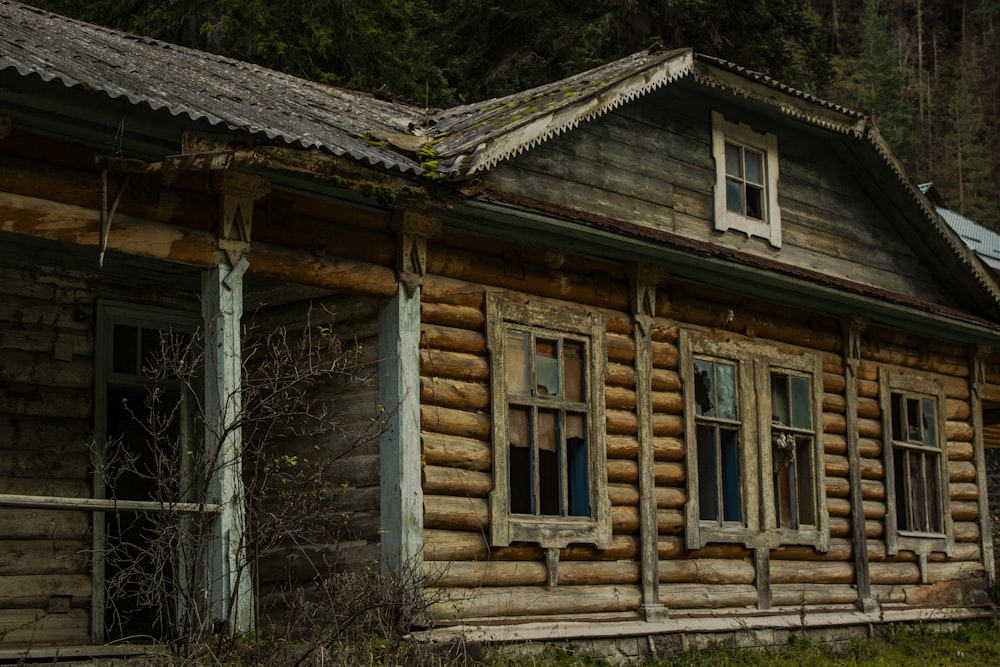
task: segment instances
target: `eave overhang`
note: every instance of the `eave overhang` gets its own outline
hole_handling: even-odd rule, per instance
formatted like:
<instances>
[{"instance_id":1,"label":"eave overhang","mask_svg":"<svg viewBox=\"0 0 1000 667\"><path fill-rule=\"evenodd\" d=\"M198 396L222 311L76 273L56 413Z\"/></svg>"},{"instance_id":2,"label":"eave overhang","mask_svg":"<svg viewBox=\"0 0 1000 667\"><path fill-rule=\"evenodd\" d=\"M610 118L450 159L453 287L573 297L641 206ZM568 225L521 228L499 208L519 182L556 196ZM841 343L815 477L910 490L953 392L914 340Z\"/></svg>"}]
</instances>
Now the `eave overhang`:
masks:
<instances>
[{"instance_id":1,"label":"eave overhang","mask_svg":"<svg viewBox=\"0 0 1000 667\"><path fill-rule=\"evenodd\" d=\"M883 326L956 343L984 343L1000 345L1000 325L978 315L839 278L833 277L662 231L614 220L567 210L497 192L485 191L476 198L452 202L451 215L446 218L446 228L521 244L528 238L532 246L604 260L619 262L650 261L666 266L671 276L791 307L838 317L849 315L861 316Z\"/></svg>"}]
</instances>

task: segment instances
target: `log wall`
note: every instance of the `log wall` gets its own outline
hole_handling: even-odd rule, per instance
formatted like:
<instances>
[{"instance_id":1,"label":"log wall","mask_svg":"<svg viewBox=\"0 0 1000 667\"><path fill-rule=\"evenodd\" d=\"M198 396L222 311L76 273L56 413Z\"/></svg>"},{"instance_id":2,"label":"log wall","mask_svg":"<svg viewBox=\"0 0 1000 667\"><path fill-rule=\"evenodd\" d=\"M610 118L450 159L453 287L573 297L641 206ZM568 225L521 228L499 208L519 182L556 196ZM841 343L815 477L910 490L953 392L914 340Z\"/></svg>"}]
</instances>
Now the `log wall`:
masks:
<instances>
[{"instance_id":1,"label":"log wall","mask_svg":"<svg viewBox=\"0 0 1000 667\"><path fill-rule=\"evenodd\" d=\"M94 296L87 284L86 276L11 263L0 263L0 493L91 497L88 442L92 437L93 412L92 401L93 310ZM90 515L80 511L0 508L0 646L18 645L33 640L49 643L87 643L90 635ZM58 614L48 611L57 595L69 603Z\"/></svg>"},{"instance_id":2,"label":"log wall","mask_svg":"<svg viewBox=\"0 0 1000 667\"><path fill-rule=\"evenodd\" d=\"M422 443L425 520L424 557L432 619L582 614L597 615L637 609L641 603L641 582L638 448L635 386L638 378L628 305L619 295L626 287L611 267L576 266L567 261L554 272L551 259L524 248L482 246L457 236L431 249L422 306L421 371ZM740 545L713 543L693 552L685 547L684 510L687 498L682 389L677 334L681 328L698 330L723 339L820 357L823 368L822 430L825 502L829 519L829 548L822 552L811 546L782 546L768 551L767 604L774 607L818 608L858 603L847 425L842 321L673 279L660 283L652 337L652 394L659 592L663 605L680 610L741 608L766 604L754 552ZM858 509L866 533L872 596L882 604L924 604L982 602L985 583L979 543L980 507L970 403L968 350L872 327L864 332L858 376L857 419L862 506ZM501 289L513 300L546 301L601 311L607 318L606 420L608 494L612 508L613 547L607 551L576 544L560 551L557 586L549 586L544 550L522 542L498 549L489 545L489 493L493 486L488 355L485 348L484 290ZM878 368L940 380L946 388L950 507L956 547L952 556L930 553L923 581L918 557L910 550L888 557L885 546L885 480ZM604 281L604 289L591 289L596 275Z\"/></svg>"},{"instance_id":3,"label":"log wall","mask_svg":"<svg viewBox=\"0 0 1000 667\"><path fill-rule=\"evenodd\" d=\"M282 327L295 339L308 329L311 336L337 336L346 355L344 373L310 389L312 399L329 410L329 430L319 435L281 438L269 443L267 461L292 457L299 474L307 472L300 491L272 487L268 494L283 506L275 511L288 514L293 521L297 512L316 512L307 526L286 525L289 535L263 550L255 566L261 627L294 637L295 615L288 612L298 592L311 590L340 570L374 566L379 560L379 447L380 417L377 380L378 320L379 301L368 296L325 295L301 298L311 290L288 285L278 292L248 296L248 312L252 327L262 334ZM307 498L314 498L319 505L313 505Z\"/></svg>"},{"instance_id":4,"label":"log wall","mask_svg":"<svg viewBox=\"0 0 1000 667\"><path fill-rule=\"evenodd\" d=\"M91 451L94 435L94 363L96 302L98 298L138 301L177 308L198 308L194 295L120 282L97 274L39 263L27 265L0 258L0 493L61 498L92 498ZM0 506L0 646L90 643L91 635L92 562L92 513L73 509L23 509Z\"/></svg>"}]
</instances>

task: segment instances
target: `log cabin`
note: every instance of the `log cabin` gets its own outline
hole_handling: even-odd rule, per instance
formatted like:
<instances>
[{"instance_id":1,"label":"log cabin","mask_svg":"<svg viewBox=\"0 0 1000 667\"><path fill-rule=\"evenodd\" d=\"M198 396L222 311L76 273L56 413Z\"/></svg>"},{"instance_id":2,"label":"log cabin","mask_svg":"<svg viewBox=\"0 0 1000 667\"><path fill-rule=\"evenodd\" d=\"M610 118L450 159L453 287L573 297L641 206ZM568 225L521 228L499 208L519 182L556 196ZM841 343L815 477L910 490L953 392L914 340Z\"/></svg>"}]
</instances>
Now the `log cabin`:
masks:
<instances>
[{"instance_id":1,"label":"log cabin","mask_svg":"<svg viewBox=\"0 0 1000 667\"><path fill-rule=\"evenodd\" d=\"M412 636L424 640L604 642L631 658L696 640L782 642L798 631L845 637L888 622L957 622L988 614L995 575L984 461L984 427L1000 400L1000 283L919 192L869 118L741 67L687 50L651 50L521 93L444 110L417 108L299 79L260 67L72 20L8 0L0 0L0 630L0 658L91 656L144 651L140 638L163 638L191 609L154 614L113 586L124 566L112 556L143 540L141 516L169 513L198 518L214 542L173 574L197 583L199 616L234 634L280 624L281 581L308 588L321 574L302 563L348 567L377 560L386 576L417 572L425 605ZM331 310L339 337L355 343L367 383L314 388L336 399L344 423L381 422L372 438L344 451L334 470L350 526L338 539L250 554L243 535L254 530L244 499L243 432L231 398L246 395L243 329L251 312L264 323L302 328L313 308ZM143 437L121 425L123 407L151 386L145 355L165 333L201 337L202 433L175 432L179 460L195 447L214 452L207 497L153 496L148 481L108 476L107 445L113 438L140 460ZM324 443L282 442L289 456Z\"/></svg>"}]
</instances>

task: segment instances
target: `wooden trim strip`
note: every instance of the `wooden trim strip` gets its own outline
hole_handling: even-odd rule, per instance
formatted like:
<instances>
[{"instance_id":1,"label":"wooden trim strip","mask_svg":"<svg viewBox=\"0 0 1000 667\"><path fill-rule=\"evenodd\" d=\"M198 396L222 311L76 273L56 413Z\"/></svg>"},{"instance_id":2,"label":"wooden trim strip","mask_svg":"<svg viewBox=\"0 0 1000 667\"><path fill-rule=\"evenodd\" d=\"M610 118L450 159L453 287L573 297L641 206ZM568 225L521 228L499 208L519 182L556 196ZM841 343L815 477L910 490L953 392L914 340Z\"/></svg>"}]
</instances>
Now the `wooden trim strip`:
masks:
<instances>
[{"instance_id":1,"label":"wooden trim strip","mask_svg":"<svg viewBox=\"0 0 1000 667\"><path fill-rule=\"evenodd\" d=\"M122 500L118 499L74 498L9 494L0 494L0 507L70 510L101 511L169 512L174 513L192 513L215 514L221 510L221 505L213 503L173 503L158 501Z\"/></svg>"}]
</instances>

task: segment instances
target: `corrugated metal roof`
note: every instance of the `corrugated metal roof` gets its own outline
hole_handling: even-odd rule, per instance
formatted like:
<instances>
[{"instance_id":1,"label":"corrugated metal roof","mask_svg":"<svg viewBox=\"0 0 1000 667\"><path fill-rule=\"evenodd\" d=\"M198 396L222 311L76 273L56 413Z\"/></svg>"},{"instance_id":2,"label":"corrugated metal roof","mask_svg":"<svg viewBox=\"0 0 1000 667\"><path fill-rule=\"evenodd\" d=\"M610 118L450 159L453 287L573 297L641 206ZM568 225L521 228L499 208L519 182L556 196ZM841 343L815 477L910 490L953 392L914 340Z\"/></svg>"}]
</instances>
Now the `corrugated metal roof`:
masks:
<instances>
[{"instance_id":1,"label":"corrugated metal roof","mask_svg":"<svg viewBox=\"0 0 1000 667\"><path fill-rule=\"evenodd\" d=\"M454 176L474 174L592 119L681 78L693 76L703 85L725 88L737 88L738 93L747 94L745 83L751 82L808 102L804 107L821 108L835 113L837 122L786 104L780 105L783 112L824 127L863 134L864 115L781 83L765 75L723 60L694 53L689 48L667 51L644 51L569 77L522 92L449 109L432 115L427 131L435 136L433 147L440 160L439 172ZM737 74L736 82L715 76L706 68L701 72L695 68L697 62ZM764 103L781 104L775 99L761 99Z\"/></svg>"},{"instance_id":2,"label":"corrugated metal roof","mask_svg":"<svg viewBox=\"0 0 1000 667\"><path fill-rule=\"evenodd\" d=\"M317 148L378 167L420 174L422 170L417 160L365 139L378 134L404 133L422 120L423 110L316 83L246 63L96 26L7 0L0 0L0 70L12 68L23 76L34 75L45 81L58 80L68 87L80 86L131 102L240 130L308 148Z\"/></svg>"},{"instance_id":3,"label":"corrugated metal roof","mask_svg":"<svg viewBox=\"0 0 1000 667\"><path fill-rule=\"evenodd\" d=\"M432 117L430 130L435 137L434 149L442 163L438 169L450 175L471 174L490 168L499 162L607 112L690 73L693 55L689 48L670 51L641 52L573 76L511 95L460 106L437 113Z\"/></svg>"},{"instance_id":4,"label":"corrugated metal roof","mask_svg":"<svg viewBox=\"0 0 1000 667\"><path fill-rule=\"evenodd\" d=\"M943 206L941 201L931 183L920 184L919 189L929 196L934 205L937 212L950 228L956 232L969 248L994 270L1000 270L1000 235L986 227L981 225L958 213Z\"/></svg>"}]
</instances>

